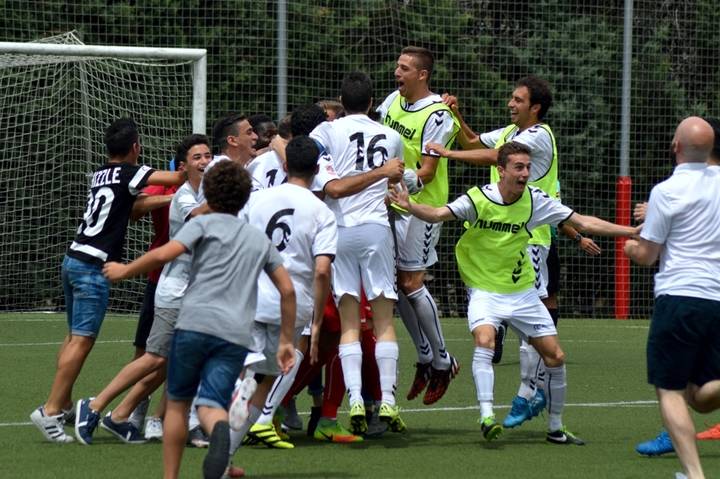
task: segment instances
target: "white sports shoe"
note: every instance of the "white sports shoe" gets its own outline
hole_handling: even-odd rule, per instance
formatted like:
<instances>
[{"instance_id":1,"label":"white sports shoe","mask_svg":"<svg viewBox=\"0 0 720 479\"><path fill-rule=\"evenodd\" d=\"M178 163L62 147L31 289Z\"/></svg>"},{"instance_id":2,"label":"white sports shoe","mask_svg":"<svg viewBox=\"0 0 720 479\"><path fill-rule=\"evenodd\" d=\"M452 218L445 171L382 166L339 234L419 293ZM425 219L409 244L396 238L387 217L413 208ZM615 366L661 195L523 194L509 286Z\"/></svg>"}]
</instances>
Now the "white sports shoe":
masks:
<instances>
[{"instance_id":1,"label":"white sports shoe","mask_svg":"<svg viewBox=\"0 0 720 479\"><path fill-rule=\"evenodd\" d=\"M157 417L146 417L145 423L144 436L146 440L162 440L163 434L163 424L161 419Z\"/></svg>"},{"instance_id":2,"label":"white sports shoe","mask_svg":"<svg viewBox=\"0 0 720 479\"><path fill-rule=\"evenodd\" d=\"M70 443L74 441L73 437L65 433L63 427L63 413L53 416L45 415L44 406L40 406L30 414L30 418L33 423L42 433L47 440L57 443Z\"/></svg>"},{"instance_id":3,"label":"white sports shoe","mask_svg":"<svg viewBox=\"0 0 720 479\"><path fill-rule=\"evenodd\" d=\"M257 387L257 383L255 379L251 377L242 380L239 386L236 390L229 412L229 425L234 430L240 430L242 426L249 416L249 402Z\"/></svg>"},{"instance_id":4,"label":"white sports shoe","mask_svg":"<svg viewBox=\"0 0 720 479\"><path fill-rule=\"evenodd\" d=\"M148 397L140 402L132 412L127 420L136 427L139 432L142 429L150 402L150 398Z\"/></svg>"}]
</instances>

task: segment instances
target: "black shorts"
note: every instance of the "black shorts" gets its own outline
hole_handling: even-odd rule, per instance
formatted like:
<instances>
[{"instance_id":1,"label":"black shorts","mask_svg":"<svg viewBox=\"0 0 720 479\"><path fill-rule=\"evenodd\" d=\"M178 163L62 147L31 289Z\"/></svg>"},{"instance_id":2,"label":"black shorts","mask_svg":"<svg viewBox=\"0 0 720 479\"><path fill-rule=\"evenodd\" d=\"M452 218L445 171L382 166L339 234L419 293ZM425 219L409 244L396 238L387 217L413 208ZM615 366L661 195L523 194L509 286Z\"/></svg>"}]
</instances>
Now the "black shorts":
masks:
<instances>
[{"instance_id":1,"label":"black shorts","mask_svg":"<svg viewBox=\"0 0 720 479\"><path fill-rule=\"evenodd\" d=\"M662 295L656 298L647 344L647 366L648 382L657 387L669 390L684 390L689 383L700 386L712 380L720 379L720 301L683 296Z\"/></svg>"},{"instance_id":2,"label":"black shorts","mask_svg":"<svg viewBox=\"0 0 720 479\"><path fill-rule=\"evenodd\" d=\"M560 263L556 240L553 240L551 244L546 262L548 273L548 277L547 292L548 296L553 296L559 292L560 280Z\"/></svg>"},{"instance_id":3,"label":"black shorts","mask_svg":"<svg viewBox=\"0 0 720 479\"><path fill-rule=\"evenodd\" d=\"M134 346L140 348L145 348L150 331L153 323L154 315L154 300L157 284L149 280L148 280L146 284L142 306L135 335Z\"/></svg>"}]
</instances>

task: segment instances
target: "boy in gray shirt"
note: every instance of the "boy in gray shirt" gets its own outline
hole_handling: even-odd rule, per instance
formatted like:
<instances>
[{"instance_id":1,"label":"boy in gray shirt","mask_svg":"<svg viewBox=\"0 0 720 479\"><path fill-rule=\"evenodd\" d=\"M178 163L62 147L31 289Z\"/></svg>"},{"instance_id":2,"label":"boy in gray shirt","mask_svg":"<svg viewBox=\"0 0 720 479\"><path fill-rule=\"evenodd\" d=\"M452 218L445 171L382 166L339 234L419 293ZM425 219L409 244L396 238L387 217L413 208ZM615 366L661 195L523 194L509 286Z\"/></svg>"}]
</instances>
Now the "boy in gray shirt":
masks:
<instances>
[{"instance_id":1,"label":"boy in gray shirt","mask_svg":"<svg viewBox=\"0 0 720 479\"><path fill-rule=\"evenodd\" d=\"M170 352L167 383L168 397L163 445L165 477L178 477L187 431L187 413L194 395L198 392L198 414L204 429L212 432L210 447L203 464L204 478L220 478L227 467L229 456L229 429L227 412L235 380L241 371L245 357L252 342L251 334L257 295L257 279L261 271L265 271L281 294L281 334L277 357L281 370L288 371L294 360L293 334L296 313L295 294L290 278L277 251L265 235L236 216L249 197L251 182L244 168L232 162L221 162L204 175L203 184L208 205L213 214L195 217L183 227L173 240L127 265L107 263L104 268L105 276L112 281L136 276L170 261L186 252L192 252L189 285L181 307Z\"/></svg>"}]
</instances>

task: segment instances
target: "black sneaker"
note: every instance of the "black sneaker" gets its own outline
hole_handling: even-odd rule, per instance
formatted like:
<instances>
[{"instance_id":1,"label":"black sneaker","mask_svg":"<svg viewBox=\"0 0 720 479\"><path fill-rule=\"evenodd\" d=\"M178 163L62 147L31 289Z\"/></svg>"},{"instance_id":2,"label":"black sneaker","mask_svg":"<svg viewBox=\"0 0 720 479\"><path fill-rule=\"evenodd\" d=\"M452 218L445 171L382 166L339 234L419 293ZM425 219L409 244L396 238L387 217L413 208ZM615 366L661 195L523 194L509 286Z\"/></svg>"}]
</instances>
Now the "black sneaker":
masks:
<instances>
[{"instance_id":1,"label":"black sneaker","mask_svg":"<svg viewBox=\"0 0 720 479\"><path fill-rule=\"evenodd\" d=\"M585 445L585 442L563 427L564 428L554 431L548 432L546 436L546 440L551 443L565 445Z\"/></svg>"},{"instance_id":2,"label":"black sneaker","mask_svg":"<svg viewBox=\"0 0 720 479\"><path fill-rule=\"evenodd\" d=\"M495 364L499 363L502 359L504 343L506 335L507 329L507 324L504 320L499 326L496 334L494 354L492 359L492 363Z\"/></svg>"},{"instance_id":3,"label":"black sneaker","mask_svg":"<svg viewBox=\"0 0 720 479\"><path fill-rule=\"evenodd\" d=\"M313 406L311 410L310 418L307 425L307 436L314 437L314 433L319 421L321 416L322 408Z\"/></svg>"},{"instance_id":4,"label":"black sneaker","mask_svg":"<svg viewBox=\"0 0 720 479\"><path fill-rule=\"evenodd\" d=\"M228 422L224 421L218 421L215 425L211 434L210 439L209 450L203 462L203 474L205 479L220 479L225 472L228 466L230 458L229 452L230 442L230 430Z\"/></svg>"}]
</instances>

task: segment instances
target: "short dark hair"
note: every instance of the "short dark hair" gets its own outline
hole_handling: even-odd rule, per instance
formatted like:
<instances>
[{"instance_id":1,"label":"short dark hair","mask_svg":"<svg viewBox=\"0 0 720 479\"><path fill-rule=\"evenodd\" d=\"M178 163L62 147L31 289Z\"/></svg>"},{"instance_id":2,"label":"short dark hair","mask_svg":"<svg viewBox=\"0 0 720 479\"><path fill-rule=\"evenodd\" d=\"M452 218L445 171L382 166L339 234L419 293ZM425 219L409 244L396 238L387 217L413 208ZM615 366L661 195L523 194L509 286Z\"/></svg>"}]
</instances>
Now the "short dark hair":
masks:
<instances>
[{"instance_id":1,"label":"short dark hair","mask_svg":"<svg viewBox=\"0 0 720 479\"><path fill-rule=\"evenodd\" d=\"M105 131L104 141L108 155L111 157L125 156L129 153L133 145L138 142L139 136L138 128L135 122L129 118L120 118L111 123Z\"/></svg>"},{"instance_id":2,"label":"short dark hair","mask_svg":"<svg viewBox=\"0 0 720 479\"><path fill-rule=\"evenodd\" d=\"M716 118L703 118L712 128L714 132L714 142L712 150L711 155L716 161L720 161L720 120Z\"/></svg>"},{"instance_id":3,"label":"short dark hair","mask_svg":"<svg viewBox=\"0 0 720 479\"><path fill-rule=\"evenodd\" d=\"M515 141L511 141L502 145L498 151L497 165L506 168L509 156L517 154L523 154L531 156L530 149L525 145Z\"/></svg>"},{"instance_id":4,"label":"short dark hair","mask_svg":"<svg viewBox=\"0 0 720 479\"><path fill-rule=\"evenodd\" d=\"M291 115L291 120L290 124L292 136L305 135L309 135L314 128L321 123L327 120L326 114L322 108L316 104L308 104L296 108Z\"/></svg>"},{"instance_id":5,"label":"short dark hair","mask_svg":"<svg viewBox=\"0 0 720 479\"><path fill-rule=\"evenodd\" d=\"M208 138L206 135L196 134L192 134L185 137L176 145L175 156L176 161L181 162L186 162L188 153L191 148L202 143L210 148L210 143Z\"/></svg>"},{"instance_id":6,"label":"short dark hair","mask_svg":"<svg viewBox=\"0 0 720 479\"><path fill-rule=\"evenodd\" d=\"M516 88L524 86L528 89L530 96L530 105L540 104L540 109L538 113L538 119L542 120L553 103L552 93L548 82L536 76L531 75L522 78L516 82Z\"/></svg>"},{"instance_id":7,"label":"short dark hair","mask_svg":"<svg viewBox=\"0 0 720 479\"><path fill-rule=\"evenodd\" d=\"M415 46L407 46L401 50L401 55L409 55L414 57L420 70L428 70L428 81L429 81L434 69L434 57L431 51L427 48Z\"/></svg>"},{"instance_id":8,"label":"short dark hair","mask_svg":"<svg viewBox=\"0 0 720 479\"><path fill-rule=\"evenodd\" d=\"M238 135L239 131L237 125L240 122L247 119L246 116L238 113L234 113L221 118L215 122L212 132L213 144L216 153L223 151L227 146L227 137L231 135Z\"/></svg>"},{"instance_id":9,"label":"short dark hair","mask_svg":"<svg viewBox=\"0 0 720 479\"><path fill-rule=\"evenodd\" d=\"M293 137L286 147L287 165L289 176L308 178L313 176L316 172L318 161L318 157L320 152L316 142L308 136L302 135Z\"/></svg>"},{"instance_id":10,"label":"short dark hair","mask_svg":"<svg viewBox=\"0 0 720 479\"><path fill-rule=\"evenodd\" d=\"M364 113L370 106L373 95L373 89L371 79L367 74L358 71L351 73L344 78L341 87L341 102L347 113Z\"/></svg>"},{"instance_id":11,"label":"short dark hair","mask_svg":"<svg viewBox=\"0 0 720 479\"><path fill-rule=\"evenodd\" d=\"M292 135L291 130L291 116L292 115L288 114L279 121L278 126L278 133L280 137L286 140L290 139Z\"/></svg>"},{"instance_id":12,"label":"short dark hair","mask_svg":"<svg viewBox=\"0 0 720 479\"><path fill-rule=\"evenodd\" d=\"M243 166L233 161L226 160L219 162L204 175L203 180L203 186L205 197L209 206L213 211L221 213L236 214L241 210L246 203L249 197L251 189L251 180L249 174Z\"/></svg>"}]
</instances>

